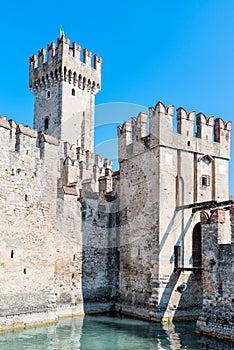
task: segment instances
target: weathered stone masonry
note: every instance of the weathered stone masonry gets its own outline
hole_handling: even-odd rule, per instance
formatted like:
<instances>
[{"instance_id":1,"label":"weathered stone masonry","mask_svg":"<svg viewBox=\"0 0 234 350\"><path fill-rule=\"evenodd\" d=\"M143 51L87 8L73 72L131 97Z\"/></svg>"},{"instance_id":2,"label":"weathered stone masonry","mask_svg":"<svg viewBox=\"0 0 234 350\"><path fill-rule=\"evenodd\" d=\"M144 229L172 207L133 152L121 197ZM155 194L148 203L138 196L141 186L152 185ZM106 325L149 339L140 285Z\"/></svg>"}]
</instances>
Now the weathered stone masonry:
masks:
<instances>
[{"instance_id":1,"label":"weathered stone masonry","mask_svg":"<svg viewBox=\"0 0 234 350\"><path fill-rule=\"evenodd\" d=\"M1 327L38 322L55 321L58 316L84 313L84 299L85 309L89 306L89 310L111 309L115 293L116 266L115 259L115 217L111 212L112 200L106 200L106 192L111 192L117 177L112 175L110 161L92 153L94 138L93 126L94 116L94 96L100 90L101 60L98 56L94 55L94 67L91 66L91 53L84 49L84 63L80 59L80 46L74 43L70 49L69 40L63 37L58 40L58 47L53 42L48 48L48 57L46 61L46 50L42 49L38 56L34 55L30 58L30 86L35 96L34 125L41 133L8 120L4 117L0 118L1 156L0 170L1 202L1 262L2 268L1 277ZM91 216L83 207L90 208ZM99 187L101 195L99 199Z\"/></svg>"},{"instance_id":2,"label":"weathered stone masonry","mask_svg":"<svg viewBox=\"0 0 234 350\"><path fill-rule=\"evenodd\" d=\"M53 160L58 158L58 141L21 125L17 125L12 121L6 121L4 116L0 118L0 141L1 145L0 176L1 195L0 200L1 214L0 218L1 236L1 241L0 308L0 324L6 325L21 322L19 315L34 312L38 313L38 319L48 320L53 320L57 317L53 312L55 303L54 292L54 264L55 260L54 243L56 229L55 225L57 188L57 162Z\"/></svg>"},{"instance_id":3,"label":"weathered stone masonry","mask_svg":"<svg viewBox=\"0 0 234 350\"><path fill-rule=\"evenodd\" d=\"M202 227L202 241L203 263L203 307L201 315L197 323L197 331L202 332L226 339L234 340L234 300L233 277L233 273L234 261L233 257L234 249L234 210L232 209L227 213L230 214L231 229L229 237L230 243L222 244L222 238L224 231L225 217L225 213L224 209L219 209L209 215L206 213L202 213L201 217Z\"/></svg>"},{"instance_id":4,"label":"weathered stone masonry","mask_svg":"<svg viewBox=\"0 0 234 350\"><path fill-rule=\"evenodd\" d=\"M56 45L53 41L46 52L44 48L30 58L30 88L35 97L34 118L34 130L0 116L0 266L0 329L33 323L55 321L61 316L112 310L160 321L200 316L197 325L198 331L229 339L233 338L233 254L234 216L230 201L228 207L220 205L228 202L228 164L230 157L230 122L225 123L221 118L206 117L203 113L186 112L182 107L177 109L177 132L173 131L174 106L165 106L160 102L153 108L149 108L149 135L147 129L148 114L141 113L118 128L119 157L120 171L112 171L112 162L93 153L94 145L94 114L95 96L101 87L101 72L102 60L96 54L92 65L92 53L85 49L82 62L80 58L81 47L62 36ZM219 206L210 214L191 209L199 203ZM230 210L231 230L229 223Z\"/></svg>"},{"instance_id":5,"label":"weathered stone masonry","mask_svg":"<svg viewBox=\"0 0 234 350\"><path fill-rule=\"evenodd\" d=\"M203 292L201 278L202 266L196 254L196 248L193 242L200 220L199 213L192 213L192 209L185 209L189 204L214 200L228 200L228 160L230 156L230 123L225 124L220 118L207 117L200 113L196 117L197 134L195 138L194 134L195 112L187 112L182 108L177 109L177 133L173 131L173 123L174 109L172 105L165 107L160 101L155 107L149 109L149 135L146 134L147 115L142 113L126 122L118 129L119 141L120 183L120 213L124 208L124 212L118 234L120 263L118 288L120 295L117 305L125 312L159 320L188 317L196 317L201 313ZM186 282L186 291L180 293L177 288ZM180 252L175 263L175 251ZM195 243L201 246L200 239Z\"/></svg>"}]
</instances>

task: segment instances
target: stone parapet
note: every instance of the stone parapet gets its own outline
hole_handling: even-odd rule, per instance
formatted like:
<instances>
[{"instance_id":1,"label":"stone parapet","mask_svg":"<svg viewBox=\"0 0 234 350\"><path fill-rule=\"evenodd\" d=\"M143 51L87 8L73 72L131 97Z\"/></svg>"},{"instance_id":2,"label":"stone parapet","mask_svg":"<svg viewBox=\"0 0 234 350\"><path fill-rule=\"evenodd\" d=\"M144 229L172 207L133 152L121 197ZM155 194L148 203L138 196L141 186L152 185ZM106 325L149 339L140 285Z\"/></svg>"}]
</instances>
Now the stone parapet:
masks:
<instances>
[{"instance_id":1,"label":"stone parapet","mask_svg":"<svg viewBox=\"0 0 234 350\"><path fill-rule=\"evenodd\" d=\"M149 148L157 146L165 146L200 154L209 154L215 157L222 157L226 159L230 159L230 141L231 121L225 123L220 117L214 120L213 116L207 117L202 113L196 114L196 126L195 123L195 111L187 112L183 107L177 108L177 133L173 131L174 105L165 106L162 102L158 102L155 107L149 107L149 136L146 140L146 131L147 115L144 113L140 113L137 118L132 118L132 122L128 121L118 128L119 148L119 160L129 158L145 151ZM194 127L197 126L197 132L194 136Z\"/></svg>"}]
</instances>

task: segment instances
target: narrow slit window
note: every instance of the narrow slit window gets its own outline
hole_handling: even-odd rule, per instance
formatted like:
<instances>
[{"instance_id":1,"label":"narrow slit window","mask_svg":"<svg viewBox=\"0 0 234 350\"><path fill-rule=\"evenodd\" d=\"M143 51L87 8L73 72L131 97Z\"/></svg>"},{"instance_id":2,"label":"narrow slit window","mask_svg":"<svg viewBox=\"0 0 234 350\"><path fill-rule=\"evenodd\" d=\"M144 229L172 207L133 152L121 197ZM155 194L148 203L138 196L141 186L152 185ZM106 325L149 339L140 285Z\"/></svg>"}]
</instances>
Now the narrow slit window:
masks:
<instances>
[{"instance_id":1,"label":"narrow slit window","mask_svg":"<svg viewBox=\"0 0 234 350\"><path fill-rule=\"evenodd\" d=\"M24 275L25 274L27 273L26 268L23 269L23 270Z\"/></svg>"},{"instance_id":2,"label":"narrow slit window","mask_svg":"<svg viewBox=\"0 0 234 350\"><path fill-rule=\"evenodd\" d=\"M175 268L179 268L181 264L181 246L174 246L174 266Z\"/></svg>"},{"instance_id":3,"label":"narrow slit window","mask_svg":"<svg viewBox=\"0 0 234 350\"><path fill-rule=\"evenodd\" d=\"M48 91L47 94L47 98L50 98L50 91Z\"/></svg>"},{"instance_id":4,"label":"narrow slit window","mask_svg":"<svg viewBox=\"0 0 234 350\"><path fill-rule=\"evenodd\" d=\"M141 255L141 250L139 246L138 248L138 257L142 256Z\"/></svg>"},{"instance_id":5,"label":"narrow slit window","mask_svg":"<svg viewBox=\"0 0 234 350\"><path fill-rule=\"evenodd\" d=\"M25 194L25 201L28 201L28 196L29 195Z\"/></svg>"},{"instance_id":6,"label":"narrow slit window","mask_svg":"<svg viewBox=\"0 0 234 350\"><path fill-rule=\"evenodd\" d=\"M12 249L11 251L11 259L13 259L14 255L14 251Z\"/></svg>"},{"instance_id":7,"label":"narrow slit window","mask_svg":"<svg viewBox=\"0 0 234 350\"><path fill-rule=\"evenodd\" d=\"M44 130L48 130L49 126L49 119L47 116L44 120Z\"/></svg>"},{"instance_id":8,"label":"narrow slit window","mask_svg":"<svg viewBox=\"0 0 234 350\"><path fill-rule=\"evenodd\" d=\"M199 223L197 223L194 228L193 230L192 239L192 251L193 267L198 267L200 268L202 264L202 260L201 243L201 224Z\"/></svg>"},{"instance_id":9,"label":"narrow slit window","mask_svg":"<svg viewBox=\"0 0 234 350\"><path fill-rule=\"evenodd\" d=\"M72 92L72 96L75 96L75 89L73 87Z\"/></svg>"}]
</instances>

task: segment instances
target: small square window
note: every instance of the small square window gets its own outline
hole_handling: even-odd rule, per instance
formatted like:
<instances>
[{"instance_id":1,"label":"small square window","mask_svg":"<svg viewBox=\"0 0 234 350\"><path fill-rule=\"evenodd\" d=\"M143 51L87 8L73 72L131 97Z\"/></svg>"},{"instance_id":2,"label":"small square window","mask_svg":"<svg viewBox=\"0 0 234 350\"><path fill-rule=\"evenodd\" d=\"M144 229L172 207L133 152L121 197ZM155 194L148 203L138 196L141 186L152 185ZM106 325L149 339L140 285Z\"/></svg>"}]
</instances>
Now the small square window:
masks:
<instances>
[{"instance_id":1,"label":"small square window","mask_svg":"<svg viewBox=\"0 0 234 350\"><path fill-rule=\"evenodd\" d=\"M206 175L203 175L201 179L201 183L202 187L206 187L210 186L210 176Z\"/></svg>"}]
</instances>

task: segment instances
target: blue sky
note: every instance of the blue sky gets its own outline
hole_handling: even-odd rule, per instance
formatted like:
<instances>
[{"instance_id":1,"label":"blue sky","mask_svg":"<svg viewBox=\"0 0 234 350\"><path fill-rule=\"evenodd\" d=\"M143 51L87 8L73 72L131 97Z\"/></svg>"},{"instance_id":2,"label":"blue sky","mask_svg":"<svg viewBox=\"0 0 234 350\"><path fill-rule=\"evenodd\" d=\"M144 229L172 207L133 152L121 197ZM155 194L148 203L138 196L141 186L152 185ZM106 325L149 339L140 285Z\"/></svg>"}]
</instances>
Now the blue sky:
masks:
<instances>
[{"instance_id":1,"label":"blue sky","mask_svg":"<svg viewBox=\"0 0 234 350\"><path fill-rule=\"evenodd\" d=\"M109 107L110 113L97 113L97 124L113 124L113 128L108 129L107 139L116 139L116 126L132 115L139 106L139 111L155 104L159 99L166 104L174 104L177 109L180 105L186 109L234 121L232 104L234 91L233 87L234 79L234 0L192 0L134 1L130 0L108 1L83 1L78 0L62 2L14 1L2 3L0 16L2 37L0 48L0 114L32 126L33 114L33 97L28 88L28 68L29 56L59 37L59 27L62 22L66 36L92 51L103 57L102 92L95 98L101 112L103 103L120 103L129 107L126 112L116 113ZM230 168L231 182L234 171L234 156ZM230 192L234 195L234 183L230 183ZM232 140L232 150L234 145Z\"/></svg>"}]
</instances>

